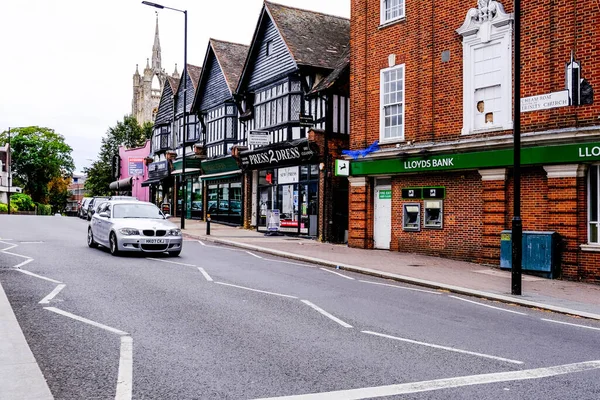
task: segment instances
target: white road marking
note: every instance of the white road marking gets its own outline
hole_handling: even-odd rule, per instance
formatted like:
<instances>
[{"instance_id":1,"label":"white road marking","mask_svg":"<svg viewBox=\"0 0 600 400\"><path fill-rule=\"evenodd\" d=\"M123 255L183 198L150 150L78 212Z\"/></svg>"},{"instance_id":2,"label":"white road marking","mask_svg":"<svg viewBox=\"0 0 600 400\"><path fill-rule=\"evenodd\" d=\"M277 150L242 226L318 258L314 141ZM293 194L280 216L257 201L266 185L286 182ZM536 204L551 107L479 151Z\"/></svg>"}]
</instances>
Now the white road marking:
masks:
<instances>
[{"instance_id":1,"label":"white road marking","mask_svg":"<svg viewBox=\"0 0 600 400\"><path fill-rule=\"evenodd\" d=\"M161 259L153 258L146 257L146 259L156 261L173 264L179 265L183 266L196 267L196 265L189 264L177 262L166 260Z\"/></svg>"},{"instance_id":2,"label":"white road marking","mask_svg":"<svg viewBox=\"0 0 600 400\"><path fill-rule=\"evenodd\" d=\"M589 329L596 330L600 331L600 328L593 327L564 322L541 318L541 320L554 323L567 325L577 327Z\"/></svg>"},{"instance_id":3,"label":"white road marking","mask_svg":"<svg viewBox=\"0 0 600 400\"><path fill-rule=\"evenodd\" d=\"M340 273L333 271L330 270L326 268L320 268L320 270L334 274L350 280L355 280L355 278L346 276Z\"/></svg>"},{"instance_id":4,"label":"white road marking","mask_svg":"<svg viewBox=\"0 0 600 400\"><path fill-rule=\"evenodd\" d=\"M441 295L441 293L429 290L420 289L416 288L404 287L396 285L389 284L383 283L364 280L359 280L360 282L372 284L377 285L390 287L399 289L415 291L433 294L437 295Z\"/></svg>"},{"instance_id":5,"label":"white road marking","mask_svg":"<svg viewBox=\"0 0 600 400\"><path fill-rule=\"evenodd\" d=\"M261 400L357 400L388 396L393 396L469 386L535 379L539 379L568 374L583 372L591 370L600 369L600 360L541 368L467 376L401 384L345 390L300 395L265 398Z\"/></svg>"},{"instance_id":6,"label":"white road marking","mask_svg":"<svg viewBox=\"0 0 600 400\"><path fill-rule=\"evenodd\" d=\"M283 297L289 298L298 299L298 297L282 294L271 292L255 289L250 288L221 282L214 282L221 285L223 285L238 288L256 292L273 295Z\"/></svg>"},{"instance_id":7,"label":"white road marking","mask_svg":"<svg viewBox=\"0 0 600 400\"><path fill-rule=\"evenodd\" d=\"M449 297L466 302L467 302L481 306L494 309L501 311L527 316L528 314L511 310L504 309L502 308L489 305L470 300L455 296L450 295Z\"/></svg>"},{"instance_id":8,"label":"white road marking","mask_svg":"<svg viewBox=\"0 0 600 400\"><path fill-rule=\"evenodd\" d=\"M283 263L294 265L303 266L303 267L316 268L316 266L308 264L293 262L280 260L274 259L265 259L265 261L269 261Z\"/></svg>"},{"instance_id":9,"label":"white road marking","mask_svg":"<svg viewBox=\"0 0 600 400\"><path fill-rule=\"evenodd\" d=\"M1 251L6 254L7 254L19 257L28 259L32 259L31 257L22 255L20 254L18 254L6 251L6 250ZM16 247L15 245L14 247Z\"/></svg>"},{"instance_id":10,"label":"white road marking","mask_svg":"<svg viewBox=\"0 0 600 400\"><path fill-rule=\"evenodd\" d=\"M198 239L198 244L199 242L202 246L206 246L207 245L203 242L199 240Z\"/></svg>"},{"instance_id":11,"label":"white road marking","mask_svg":"<svg viewBox=\"0 0 600 400\"><path fill-rule=\"evenodd\" d=\"M42 241L25 241L21 242L18 243L22 244L40 244L45 242Z\"/></svg>"},{"instance_id":12,"label":"white road marking","mask_svg":"<svg viewBox=\"0 0 600 400\"><path fill-rule=\"evenodd\" d=\"M385 338L391 339L424 346L439 349L465 354L502 361L515 364L524 364L524 362L490 355L455 348L422 342L404 338L397 337L385 334L368 331L362 331L362 333L373 335Z\"/></svg>"},{"instance_id":13,"label":"white road marking","mask_svg":"<svg viewBox=\"0 0 600 400\"><path fill-rule=\"evenodd\" d=\"M120 348L120 355L118 371L118 377L116 391L115 400L130 400L132 397L133 371L133 340L131 336L122 336L120 339L121 343Z\"/></svg>"},{"instance_id":14,"label":"white road marking","mask_svg":"<svg viewBox=\"0 0 600 400\"><path fill-rule=\"evenodd\" d=\"M61 290L63 290L65 286L66 288L66 284L59 284L54 290L40 301L39 300L39 304L48 304L52 298L53 299Z\"/></svg>"},{"instance_id":15,"label":"white road marking","mask_svg":"<svg viewBox=\"0 0 600 400\"><path fill-rule=\"evenodd\" d=\"M108 331L119 335L124 336L128 335L128 333L91 320L76 315L59 309L54 307L43 307L47 310L76 320Z\"/></svg>"},{"instance_id":16,"label":"white road marking","mask_svg":"<svg viewBox=\"0 0 600 400\"><path fill-rule=\"evenodd\" d=\"M199 272L200 271L207 281L212 282L213 280L209 275L203 268L199 267L198 268Z\"/></svg>"},{"instance_id":17,"label":"white road marking","mask_svg":"<svg viewBox=\"0 0 600 400\"><path fill-rule=\"evenodd\" d=\"M4 242L2 243L6 244L10 246L4 249L0 250L2 252L6 252L6 251L11 249L17 247L17 245L8 243L4 243Z\"/></svg>"},{"instance_id":18,"label":"white road marking","mask_svg":"<svg viewBox=\"0 0 600 400\"><path fill-rule=\"evenodd\" d=\"M20 269L17 269L15 270L25 274L41 279L58 284L60 284L63 282L49 278L33 273L32 272Z\"/></svg>"},{"instance_id":19,"label":"white road marking","mask_svg":"<svg viewBox=\"0 0 600 400\"><path fill-rule=\"evenodd\" d=\"M246 253L257 258L262 259L264 258L262 257L257 255L249 251L246 251Z\"/></svg>"},{"instance_id":20,"label":"white road marking","mask_svg":"<svg viewBox=\"0 0 600 400\"><path fill-rule=\"evenodd\" d=\"M18 269L23 266L33 261L33 259L31 258L11 268Z\"/></svg>"},{"instance_id":21,"label":"white road marking","mask_svg":"<svg viewBox=\"0 0 600 400\"><path fill-rule=\"evenodd\" d=\"M309 306L317 311L323 315L329 318L342 326L346 328L352 328L352 325L348 324L345 322L327 312L314 304L307 300L301 300L303 303Z\"/></svg>"}]
</instances>

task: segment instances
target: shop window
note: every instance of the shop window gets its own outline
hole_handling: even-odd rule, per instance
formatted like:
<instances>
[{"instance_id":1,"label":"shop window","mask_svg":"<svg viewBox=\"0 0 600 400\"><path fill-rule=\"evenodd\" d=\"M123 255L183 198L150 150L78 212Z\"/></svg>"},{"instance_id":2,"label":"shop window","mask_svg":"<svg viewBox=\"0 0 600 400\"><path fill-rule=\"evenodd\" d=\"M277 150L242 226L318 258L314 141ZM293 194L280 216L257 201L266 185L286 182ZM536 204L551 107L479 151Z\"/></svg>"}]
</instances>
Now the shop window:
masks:
<instances>
[{"instance_id":1,"label":"shop window","mask_svg":"<svg viewBox=\"0 0 600 400\"><path fill-rule=\"evenodd\" d=\"M425 200L424 203L424 228L434 228L441 229L443 226L443 200Z\"/></svg>"},{"instance_id":2,"label":"shop window","mask_svg":"<svg viewBox=\"0 0 600 400\"><path fill-rule=\"evenodd\" d=\"M599 193L600 183L599 181L600 177L600 165L593 165L589 167L588 180L588 240L589 244L593 244L600 245L599 232L599 227L600 203L599 199L600 197Z\"/></svg>"},{"instance_id":3,"label":"shop window","mask_svg":"<svg viewBox=\"0 0 600 400\"><path fill-rule=\"evenodd\" d=\"M408 231L420 231L420 203L404 203L403 206L403 230Z\"/></svg>"}]
</instances>

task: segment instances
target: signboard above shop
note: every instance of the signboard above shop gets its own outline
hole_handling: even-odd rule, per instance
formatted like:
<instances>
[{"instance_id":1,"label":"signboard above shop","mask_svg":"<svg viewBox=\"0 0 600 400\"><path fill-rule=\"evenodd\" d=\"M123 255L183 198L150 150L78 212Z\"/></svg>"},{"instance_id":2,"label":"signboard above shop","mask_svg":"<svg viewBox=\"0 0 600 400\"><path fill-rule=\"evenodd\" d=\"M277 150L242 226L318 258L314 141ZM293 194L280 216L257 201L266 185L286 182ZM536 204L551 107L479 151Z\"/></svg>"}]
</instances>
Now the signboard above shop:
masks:
<instances>
[{"instance_id":1,"label":"signboard above shop","mask_svg":"<svg viewBox=\"0 0 600 400\"><path fill-rule=\"evenodd\" d=\"M243 169L259 169L269 167L278 167L298 165L314 162L318 159L318 147L315 142L311 142L307 139L299 139L289 142L281 142L254 150L240 152L240 163Z\"/></svg>"},{"instance_id":2,"label":"signboard above shop","mask_svg":"<svg viewBox=\"0 0 600 400\"><path fill-rule=\"evenodd\" d=\"M144 172L143 163L144 165L144 159L140 157L141 158L136 158L130 157L128 161L128 168L129 176L142 176Z\"/></svg>"},{"instance_id":3,"label":"signboard above shop","mask_svg":"<svg viewBox=\"0 0 600 400\"><path fill-rule=\"evenodd\" d=\"M265 146L271 144L271 136L270 132L266 131L250 131L248 135L248 146L256 146L260 147Z\"/></svg>"}]
</instances>

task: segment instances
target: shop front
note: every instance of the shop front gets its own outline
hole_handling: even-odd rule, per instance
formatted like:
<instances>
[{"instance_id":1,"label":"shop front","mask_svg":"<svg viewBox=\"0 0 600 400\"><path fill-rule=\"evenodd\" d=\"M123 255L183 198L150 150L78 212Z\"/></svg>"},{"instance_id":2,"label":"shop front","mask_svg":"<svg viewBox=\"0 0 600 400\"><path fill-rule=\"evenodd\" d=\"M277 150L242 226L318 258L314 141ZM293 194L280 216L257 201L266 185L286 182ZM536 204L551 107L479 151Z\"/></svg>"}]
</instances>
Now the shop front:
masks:
<instances>
[{"instance_id":1,"label":"shop front","mask_svg":"<svg viewBox=\"0 0 600 400\"><path fill-rule=\"evenodd\" d=\"M156 161L148 164L148 179L141 183L141 187L150 187L149 201L157 205L166 213L171 214L171 207L170 200L172 197L172 184L170 175L169 164L168 160Z\"/></svg>"},{"instance_id":2,"label":"shop front","mask_svg":"<svg viewBox=\"0 0 600 400\"><path fill-rule=\"evenodd\" d=\"M243 206L242 173L235 159L230 156L227 156L216 159L203 161L201 165L203 173L201 178L204 189L206 201L200 206L206 210L206 214L210 215L211 221L238 226L243 224Z\"/></svg>"},{"instance_id":3,"label":"shop front","mask_svg":"<svg viewBox=\"0 0 600 400\"><path fill-rule=\"evenodd\" d=\"M196 182L196 190L197 190L201 172L200 165L201 160L193 158L187 157L185 167L185 176L183 173L183 165L182 160L176 160L173 164L173 170L171 174L174 178L175 191L174 202L176 205L174 216L181 217L183 202L186 201L186 213L185 218L189 219L193 218L193 214L197 214L197 212L192 213L193 209L193 199L199 197L194 195L194 182ZM184 186L186 190L184 194Z\"/></svg>"},{"instance_id":4,"label":"shop front","mask_svg":"<svg viewBox=\"0 0 600 400\"><path fill-rule=\"evenodd\" d=\"M318 146L306 139L301 139L290 142L283 142L263 147L257 150L240 152L240 161L243 169L253 175L252 184L255 197L252 201L252 213L256 215L255 224L258 231L265 232L273 230L273 221L269 221L274 214L279 216L276 230L285 233L311 236L315 237L319 234L318 230L319 206L319 187L320 171L318 162L319 158Z\"/></svg>"}]
</instances>

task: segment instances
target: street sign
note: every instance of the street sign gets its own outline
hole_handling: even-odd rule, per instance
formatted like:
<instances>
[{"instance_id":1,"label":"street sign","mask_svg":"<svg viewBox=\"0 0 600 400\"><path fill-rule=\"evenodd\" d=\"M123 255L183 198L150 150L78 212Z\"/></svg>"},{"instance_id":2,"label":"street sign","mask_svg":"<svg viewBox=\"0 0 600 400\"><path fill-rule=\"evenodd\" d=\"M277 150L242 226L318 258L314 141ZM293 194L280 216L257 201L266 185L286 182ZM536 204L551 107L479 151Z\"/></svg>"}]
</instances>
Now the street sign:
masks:
<instances>
[{"instance_id":1,"label":"street sign","mask_svg":"<svg viewBox=\"0 0 600 400\"><path fill-rule=\"evenodd\" d=\"M312 127L314 124L314 118L312 115L308 114L300 114L299 116L299 120L300 126L307 127Z\"/></svg>"},{"instance_id":2,"label":"street sign","mask_svg":"<svg viewBox=\"0 0 600 400\"><path fill-rule=\"evenodd\" d=\"M570 105L569 92L567 89L562 91L527 97L521 99L520 103L521 112L525 112L541 110L562 107Z\"/></svg>"},{"instance_id":3,"label":"street sign","mask_svg":"<svg viewBox=\"0 0 600 400\"><path fill-rule=\"evenodd\" d=\"M335 176L349 176L350 170L350 161L346 160L335 160Z\"/></svg>"},{"instance_id":4,"label":"street sign","mask_svg":"<svg viewBox=\"0 0 600 400\"><path fill-rule=\"evenodd\" d=\"M266 131L250 131L248 137L248 145L251 146L258 146L260 147L268 145L271 143L270 134L270 132Z\"/></svg>"}]
</instances>

